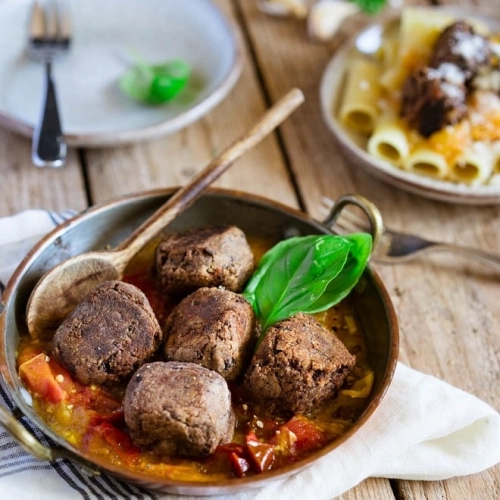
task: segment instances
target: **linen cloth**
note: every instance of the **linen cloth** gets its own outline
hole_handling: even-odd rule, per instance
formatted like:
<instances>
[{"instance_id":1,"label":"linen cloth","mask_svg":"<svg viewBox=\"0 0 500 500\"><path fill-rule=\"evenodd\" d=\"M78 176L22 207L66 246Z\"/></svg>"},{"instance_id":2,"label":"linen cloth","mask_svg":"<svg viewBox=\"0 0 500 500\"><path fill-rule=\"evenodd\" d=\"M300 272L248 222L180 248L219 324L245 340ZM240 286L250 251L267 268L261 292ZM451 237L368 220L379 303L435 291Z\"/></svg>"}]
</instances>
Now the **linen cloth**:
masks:
<instances>
[{"instance_id":1,"label":"linen cloth","mask_svg":"<svg viewBox=\"0 0 500 500\"><path fill-rule=\"evenodd\" d=\"M273 483L260 489L248 490L237 495L213 497L223 499L256 500L299 498L303 500L329 500L345 492L369 477L378 477L420 480L438 480L480 472L500 462L500 413L476 397L432 376L424 374L398 363L394 378L385 397L373 415L357 433L332 452L304 470L287 479ZM19 500L128 499L175 499L200 498L169 495L144 489L124 483L108 475L89 477L70 461L61 459L51 464L34 459L18 445L0 425L0 497ZM0 218L0 292L19 262L36 241L73 212L58 214L40 210L30 210L11 217ZM0 386L0 403L11 409L12 403L2 379ZM26 424L45 445L50 444L49 439L31 424Z\"/></svg>"}]
</instances>

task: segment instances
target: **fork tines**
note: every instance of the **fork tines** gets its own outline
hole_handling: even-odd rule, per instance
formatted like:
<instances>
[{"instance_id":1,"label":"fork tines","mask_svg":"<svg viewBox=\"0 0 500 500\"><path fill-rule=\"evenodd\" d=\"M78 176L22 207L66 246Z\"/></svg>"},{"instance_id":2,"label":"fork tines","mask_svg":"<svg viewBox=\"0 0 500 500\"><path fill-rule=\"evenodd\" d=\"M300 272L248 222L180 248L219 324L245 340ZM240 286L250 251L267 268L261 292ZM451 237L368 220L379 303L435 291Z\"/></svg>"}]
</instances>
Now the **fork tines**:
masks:
<instances>
[{"instance_id":1,"label":"fork tines","mask_svg":"<svg viewBox=\"0 0 500 500\"><path fill-rule=\"evenodd\" d=\"M71 36L71 29L69 15L64 4L56 0L46 0L44 1L37 0L33 3L30 24L30 47L35 50L45 49L64 50L69 47Z\"/></svg>"}]
</instances>

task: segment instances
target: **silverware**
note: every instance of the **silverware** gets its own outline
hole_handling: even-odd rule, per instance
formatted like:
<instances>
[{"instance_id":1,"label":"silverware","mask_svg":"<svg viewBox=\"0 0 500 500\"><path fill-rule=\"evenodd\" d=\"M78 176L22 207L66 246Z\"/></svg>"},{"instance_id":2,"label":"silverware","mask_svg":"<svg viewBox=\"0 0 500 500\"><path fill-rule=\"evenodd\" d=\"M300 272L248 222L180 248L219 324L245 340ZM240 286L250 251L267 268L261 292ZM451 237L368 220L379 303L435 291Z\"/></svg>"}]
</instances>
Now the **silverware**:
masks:
<instances>
[{"instance_id":1,"label":"silverware","mask_svg":"<svg viewBox=\"0 0 500 500\"><path fill-rule=\"evenodd\" d=\"M67 148L62 131L57 101L55 86L52 75L52 63L55 58L69 50L71 39L71 30L68 10L56 0L47 0L43 1L35 0L32 8L28 46L28 54L34 59L43 63L45 67L45 82L44 95L41 114L38 124L34 127L32 149L32 162L39 167L60 167L65 163Z\"/></svg>"},{"instance_id":2,"label":"silverware","mask_svg":"<svg viewBox=\"0 0 500 500\"><path fill-rule=\"evenodd\" d=\"M394 231L384 227L381 214L374 204L360 195L346 195L334 201L326 197L322 198L322 206L329 214L324 223L333 228L342 234L356 232L371 232L374 236L374 247L372 258L377 261L387 263L397 263L411 260L429 252L438 251L452 252L474 260L500 271L500 256L476 249L450 243L429 240L412 234ZM358 206L364 210L369 219L364 219L351 211L343 210L349 204Z\"/></svg>"}]
</instances>

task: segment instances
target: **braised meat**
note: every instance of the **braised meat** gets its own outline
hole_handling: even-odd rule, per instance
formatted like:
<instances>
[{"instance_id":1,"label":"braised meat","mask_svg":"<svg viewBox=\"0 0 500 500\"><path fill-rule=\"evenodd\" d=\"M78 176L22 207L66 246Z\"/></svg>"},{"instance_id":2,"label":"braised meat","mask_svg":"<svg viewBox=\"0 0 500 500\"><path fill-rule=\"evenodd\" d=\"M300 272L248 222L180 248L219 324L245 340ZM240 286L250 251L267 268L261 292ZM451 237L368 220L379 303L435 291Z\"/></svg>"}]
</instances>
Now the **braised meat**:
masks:
<instances>
[{"instance_id":1,"label":"braised meat","mask_svg":"<svg viewBox=\"0 0 500 500\"><path fill-rule=\"evenodd\" d=\"M406 120L411 127L419 131L422 136L427 137L448 125L454 124L464 118L467 112L465 79L463 74L454 64L445 63L438 68L420 67L411 73L406 80L402 89L401 106L401 117Z\"/></svg>"},{"instance_id":2,"label":"braised meat","mask_svg":"<svg viewBox=\"0 0 500 500\"><path fill-rule=\"evenodd\" d=\"M86 297L62 323L53 338L52 353L75 377L80 382L87 385L112 383L126 379L141 365L156 352L162 341L162 331L153 311L144 293L133 285L118 281L107 281L90 292Z\"/></svg>"},{"instance_id":3,"label":"braised meat","mask_svg":"<svg viewBox=\"0 0 500 500\"><path fill-rule=\"evenodd\" d=\"M218 374L196 364L175 362L154 362L142 366L132 377L127 387L124 400L124 411L125 421L135 444L151 450L160 455L206 456L213 452L217 446L230 441L234 431L235 417L231 407L231 397L226 381Z\"/></svg>"},{"instance_id":4,"label":"braised meat","mask_svg":"<svg viewBox=\"0 0 500 500\"><path fill-rule=\"evenodd\" d=\"M355 363L355 357L351 355L341 341L311 316L303 313L299 313L270 327L258 348L245 375L243 386L244 391L263 411L284 416L308 412L329 398L333 397L342 384Z\"/></svg>"},{"instance_id":5,"label":"braised meat","mask_svg":"<svg viewBox=\"0 0 500 500\"><path fill-rule=\"evenodd\" d=\"M434 68L438 68L445 63L449 63L454 65L459 68L464 75L466 82L470 82L477 74L481 66L487 65L490 62L491 52L489 41L483 36L475 32L472 26L463 21L458 21L449 26L441 32L434 46L430 61L430 66Z\"/></svg>"},{"instance_id":6,"label":"braised meat","mask_svg":"<svg viewBox=\"0 0 500 500\"><path fill-rule=\"evenodd\" d=\"M466 101L468 94L469 85L482 69L487 67L491 59L491 50L489 42L485 37L476 33L470 25L463 21L459 21L449 26L441 32L433 48L428 66L421 66L412 71L405 81L402 90L400 115L413 128L417 130L422 136L427 137L449 125L454 125L465 117L467 113Z\"/></svg>"},{"instance_id":7,"label":"braised meat","mask_svg":"<svg viewBox=\"0 0 500 500\"><path fill-rule=\"evenodd\" d=\"M220 374L227 380L235 380L244 370L249 358L254 340L255 316L252 306L240 295L225 289L204 287L197 290L184 299L170 315L164 329L166 340L164 348L166 359L171 360L197 363Z\"/></svg>"},{"instance_id":8,"label":"braised meat","mask_svg":"<svg viewBox=\"0 0 500 500\"><path fill-rule=\"evenodd\" d=\"M233 291L240 291L254 269L254 259L253 254L244 234L240 229L234 226L214 226L206 228L195 229L179 234L172 235L158 245L156 255L156 267L161 288L165 293L177 295L189 293L200 287L221 286Z\"/></svg>"}]
</instances>

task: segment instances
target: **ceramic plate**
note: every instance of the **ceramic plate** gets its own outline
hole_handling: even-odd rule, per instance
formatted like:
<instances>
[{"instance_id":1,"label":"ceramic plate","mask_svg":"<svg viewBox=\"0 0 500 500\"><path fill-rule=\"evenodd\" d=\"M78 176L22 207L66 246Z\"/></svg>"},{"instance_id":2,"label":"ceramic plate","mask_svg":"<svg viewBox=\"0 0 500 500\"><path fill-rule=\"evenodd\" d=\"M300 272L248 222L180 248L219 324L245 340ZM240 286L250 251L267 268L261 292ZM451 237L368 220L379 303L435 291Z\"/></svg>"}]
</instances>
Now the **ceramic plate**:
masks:
<instances>
[{"instance_id":1,"label":"ceramic plate","mask_svg":"<svg viewBox=\"0 0 500 500\"><path fill-rule=\"evenodd\" d=\"M367 153L366 148L367 139L343 127L337 117L340 102L343 92L346 69L350 59L355 53L366 49L375 51L380 43L380 36L386 29L394 29L399 23L399 18L391 18L381 23L371 25L347 41L335 54L328 64L324 72L320 87L320 93L322 112L327 125L334 134L347 157L370 173L395 186L422 196L447 202L480 205L500 203L500 185L485 185L471 186L432 178L402 170L385 161L373 157ZM473 12L458 8L447 8L452 14L463 18L480 17L491 24L491 19L498 19L494 16L488 18L485 12ZM494 22L498 31L498 23Z\"/></svg>"},{"instance_id":2,"label":"ceramic plate","mask_svg":"<svg viewBox=\"0 0 500 500\"><path fill-rule=\"evenodd\" d=\"M227 95L238 79L242 66L241 46L235 29L219 10L208 0L147 0L124 2L120 0L65 0L70 10L74 36L70 52L55 62L53 68L59 98L61 118L68 144L75 146L95 146L112 145L146 139L175 132L203 116ZM31 9L31 0L0 0L0 124L25 135L30 135L40 113L44 75L41 64L30 60L25 50L28 23ZM169 104L158 106L147 106L134 102L123 94L118 86L118 79L132 65L134 52L150 63L159 63L170 59L181 58L190 64L193 74L187 87Z\"/></svg>"}]
</instances>

